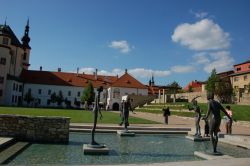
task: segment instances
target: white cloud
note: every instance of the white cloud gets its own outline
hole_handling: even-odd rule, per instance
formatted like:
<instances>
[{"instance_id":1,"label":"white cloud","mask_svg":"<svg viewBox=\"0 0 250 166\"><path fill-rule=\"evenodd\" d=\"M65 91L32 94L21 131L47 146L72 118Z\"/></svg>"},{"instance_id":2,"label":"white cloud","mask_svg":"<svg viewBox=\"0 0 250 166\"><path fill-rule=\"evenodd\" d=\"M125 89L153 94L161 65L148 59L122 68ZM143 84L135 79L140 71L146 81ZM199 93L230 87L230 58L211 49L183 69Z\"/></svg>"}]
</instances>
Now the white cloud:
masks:
<instances>
[{"instance_id":1,"label":"white cloud","mask_svg":"<svg viewBox=\"0 0 250 166\"><path fill-rule=\"evenodd\" d=\"M127 71L133 75L133 76L143 78L148 78L152 76L153 74L156 77L165 77L170 75L171 73L170 71L166 70L155 70L140 68L134 68L136 69L131 69Z\"/></svg>"},{"instance_id":2,"label":"white cloud","mask_svg":"<svg viewBox=\"0 0 250 166\"><path fill-rule=\"evenodd\" d=\"M209 60L207 52L200 52L202 53L198 53L193 56L193 60L194 59L196 64L206 64L210 62L210 60Z\"/></svg>"},{"instance_id":3,"label":"white cloud","mask_svg":"<svg viewBox=\"0 0 250 166\"><path fill-rule=\"evenodd\" d=\"M209 54L210 56L210 63L205 64L204 69L207 73L209 73L215 68L217 72L222 72L232 69L234 63L234 59L231 56L229 51L220 51L218 52L211 53Z\"/></svg>"},{"instance_id":4,"label":"white cloud","mask_svg":"<svg viewBox=\"0 0 250 166\"><path fill-rule=\"evenodd\" d=\"M110 48L118 49L121 53L128 53L132 50L131 49L128 42L125 40L121 40L119 41L112 41L109 45Z\"/></svg>"},{"instance_id":5,"label":"white cloud","mask_svg":"<svg viewBox=\"0 0 250 166\"><path fill-rule=\"evenodd\" d=\"M179 43L184 46L187 46L189 49L194 50L200 51L207 50L218 50L228 48L230 45L230 40L229 33L223 31L223 30L220 26L209 19L204 19L202 20L197 22L193 24L185 23L180 25L176 27L172 36L172 40L177 43Z\"/></svg>"},{"instance_id":6,"label":"white cloud","mask_svg":"<svg viewBox=\"0 0 250 166\"><path fill-rule=\"evenodd\" d=\"M206 17L207 15L208 17L208 13L206 12L196 12L198 13L194 13L196 18L198 18L202 19Z\"/></svg>"},{"instance_id":7,"label":"white cloud","mask_svg":"<svg viewBox=\"0 0 250 166\"><path fill-rule=\"evenodd\" d=\"M194 72L195 71L195 67L193 66L185 66L178 65L171 67L171 71L177 73L187 73Z\"/></svg>"},{"instance_id":8,"label":"white cloud","mask_svg":"<svg viewBox=\"0 0 250 166\"><path fill-rule=\"evenodd\" d=\"M148 78L152 76L153 74L156 77L165 77L170 75L171 73L170 71L166 70L155 70L140 68L137 68L133 69L129 69L128 72L130 74L137 78ZM105 75L114 76L118 75L120 76L124 74L125 73L125 69L121 69L115 68L110 71L102 70L98 70L98 74L101 75ZM92 74L97 70L94 68L89 67L85 68L81 68L79 69L79 73L83 73L84 72L86 74Z\"/></svg>"}]
</instances>

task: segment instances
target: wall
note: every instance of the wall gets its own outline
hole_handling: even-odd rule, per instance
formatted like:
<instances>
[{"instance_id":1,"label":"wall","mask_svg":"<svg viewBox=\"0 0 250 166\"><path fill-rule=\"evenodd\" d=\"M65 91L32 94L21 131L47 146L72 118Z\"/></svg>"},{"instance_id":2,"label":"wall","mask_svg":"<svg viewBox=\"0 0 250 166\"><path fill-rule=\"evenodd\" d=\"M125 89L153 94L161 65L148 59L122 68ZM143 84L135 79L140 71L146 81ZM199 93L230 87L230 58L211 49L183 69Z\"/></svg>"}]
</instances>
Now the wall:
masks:
<instances>
[{"instance_id":1,"label":"wall","mask_svg":"<svg viewBox=\"0 0 250 166\"><path fill-rule=\"evenodd\" d=\"M69 128L70 118L62 117L46 117L38 116L36 117L30 116L8 115L0 115L0 136L9 137L13 137L21 141L47 142L48 143L67 143L69 139Z\"/></svg>"},{"instance_id":2,"label":"wall","mask_svg":"<svg viewBox=\"0 0 250 166\"><path fill-rule=\"evenodd\" d=\"M245 105L250 105L250 94L248 93L243 93L241 98L240 101L239 103L238 101L238 104Z\"/></svg>"}]
</instances>

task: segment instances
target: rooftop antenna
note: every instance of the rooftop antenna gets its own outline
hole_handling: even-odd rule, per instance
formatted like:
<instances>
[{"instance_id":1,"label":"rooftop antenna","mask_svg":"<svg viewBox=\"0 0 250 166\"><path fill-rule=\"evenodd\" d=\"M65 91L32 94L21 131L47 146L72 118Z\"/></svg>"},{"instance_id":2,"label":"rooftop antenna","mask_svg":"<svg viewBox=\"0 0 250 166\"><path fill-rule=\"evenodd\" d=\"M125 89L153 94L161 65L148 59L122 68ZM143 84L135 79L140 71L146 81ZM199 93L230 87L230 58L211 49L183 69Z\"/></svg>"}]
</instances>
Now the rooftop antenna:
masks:
<instances>
[{"instance_id":1,"label":"rooftop antenna","mask_svg":"<svg viewBox=\"0 0 250 166\"><path fill-rule=\"evenodd\" d=\"M7 15L5 18L4 26L6 26L7 19Z\"/></svg>"}]
</instances>

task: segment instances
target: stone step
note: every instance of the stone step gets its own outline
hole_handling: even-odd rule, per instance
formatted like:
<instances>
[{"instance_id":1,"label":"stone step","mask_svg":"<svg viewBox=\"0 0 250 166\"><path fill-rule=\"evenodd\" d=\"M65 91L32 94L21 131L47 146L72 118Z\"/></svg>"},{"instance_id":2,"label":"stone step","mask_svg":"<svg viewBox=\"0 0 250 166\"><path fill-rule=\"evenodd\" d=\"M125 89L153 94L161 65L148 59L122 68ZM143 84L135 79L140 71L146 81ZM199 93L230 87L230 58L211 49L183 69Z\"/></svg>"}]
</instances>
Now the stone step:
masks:
<instances>
[{"instance_id":1,"label":"stone step","mask_svg":"<svg viewBox=\"0 0 250 166\"><path fill-rule=\"evenodd\" d=\"M5 148L14 142L16 140L14 138L6 137L0 137L0 152Z\"/></svg>"},{"instance_id":2,"label":"stone step","mask_svg":"<svg viewBox=\"0 0 250 166\"><path fill-rule=\"evenodd\" d=\"M194 154L194 155L207 160L211 160L226 159L231 159L234 157L231 156L222 154L218 155L209 154L204 152L195 151Z\"/></svg>"},{"instance_id":3,"label":"stone step","mask_svg":"<svg viewBox=\"0 0 250 166\"><path fill-rule=\"evenodd\" d=\"M9 160L10 160L20 153L31 144L27 142L18 142L13 145L7 148L1 152L0 153L0 164L7 164Z\"/></svg>"},{"instance_id":4,"label":"stone step","mask_svg":"<svg viewBox=\"0 0 250 166\"><path fill-rule=\"evenodd\" d=\"M179 128L175 127L145 127L133 126L129 126L129 130L154 130L159 131L157 130L164 131L191 131L191 128L185 127L177 127ZM125 128L122 126L97 126L96 129L100 129L115 130L121 130ZM87 129L92 129L93 126L91 125L70 125L70 128L74 128Z\"/></svg>"},{"instance_id":5,"label":"stone step","mask_svg":"<svg viewBox=\"0 0 250 166\"><path fill-rule=\"evenodd\" d=\"M236 135L224 135L224 138L228 140L240 142L243 142L250 145L250 136L246 136Z\"/></svg>"},{"instance_id":6,"label":"stone step","mask_svg":"<svg viewBox=\"0 0 250 166\"><path fill-rule=\"evenodd\" d=\"M137 134L187 134L187 131L164 131L148 130L135 130L129 129L130 132L133 132ZM96 129L96 133L117 133L117 130L115 129ZM91 131L91 129L74 128L73 128L70 128L70 132L81 132L90 133Z\"/></svg>"}]
</instances>

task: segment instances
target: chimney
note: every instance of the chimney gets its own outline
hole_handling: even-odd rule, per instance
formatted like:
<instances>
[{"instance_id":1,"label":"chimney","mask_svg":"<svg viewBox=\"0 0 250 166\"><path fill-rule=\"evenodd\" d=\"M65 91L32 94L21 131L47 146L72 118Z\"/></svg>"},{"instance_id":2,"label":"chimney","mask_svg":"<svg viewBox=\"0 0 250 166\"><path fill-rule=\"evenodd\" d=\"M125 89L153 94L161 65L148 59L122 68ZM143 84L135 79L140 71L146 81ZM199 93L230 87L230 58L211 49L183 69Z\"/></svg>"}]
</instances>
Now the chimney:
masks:
<instances>
[{"instance_id":1,"label":"chimney","mask_svg":"<svg viewBox=\"0 0 250 166\"><path fill-rule=\"evenodd\" d=\"M77 68L77 77L79 73L79 68Z\"/></svg>"},{"instance_id":2,"label":"chimney","mask_svg":"<svg viewBox=\"0 0 250 166\"><path fill-rule=\"evenodd\" d=\"M61 72L61 68L58 68L58 72Z\"/></svg>"},{"instance_id":3,"label":"chimney","mask_svg":"<svg viewBox=\"0 0 250 166\"><path fill-rule=\"evenodd\" d=\"M98 69L96 69L95 76L95 80L97 80L97 73Z\"/></svg>"},{"instance_id":4,"label":"chimney","mask_svg":"<svg viewBox=\"0 0 250 166\"><path fill-rule=\"evenodd\" d=\"M86 72L82 72L83 76L85 73Z\"/></svg>"},{"instance_id":5,"label":"chimney","mask_svg":"<svg viewBox=\"0 0 250 166\"><path fill-rule=\"evenodd\" d=\"M125 74L127 74L127 69L125 69Z\"/></svg>"},{"instance_id":6,"label":"chimney","mask_svg":"<svg viewBox=\"0 0 250 166\"><path fill-rule=\"evenodd\" d=\"M40 66L40 71L42 71L42 66Z\"/></svg>"}]
</instances>

